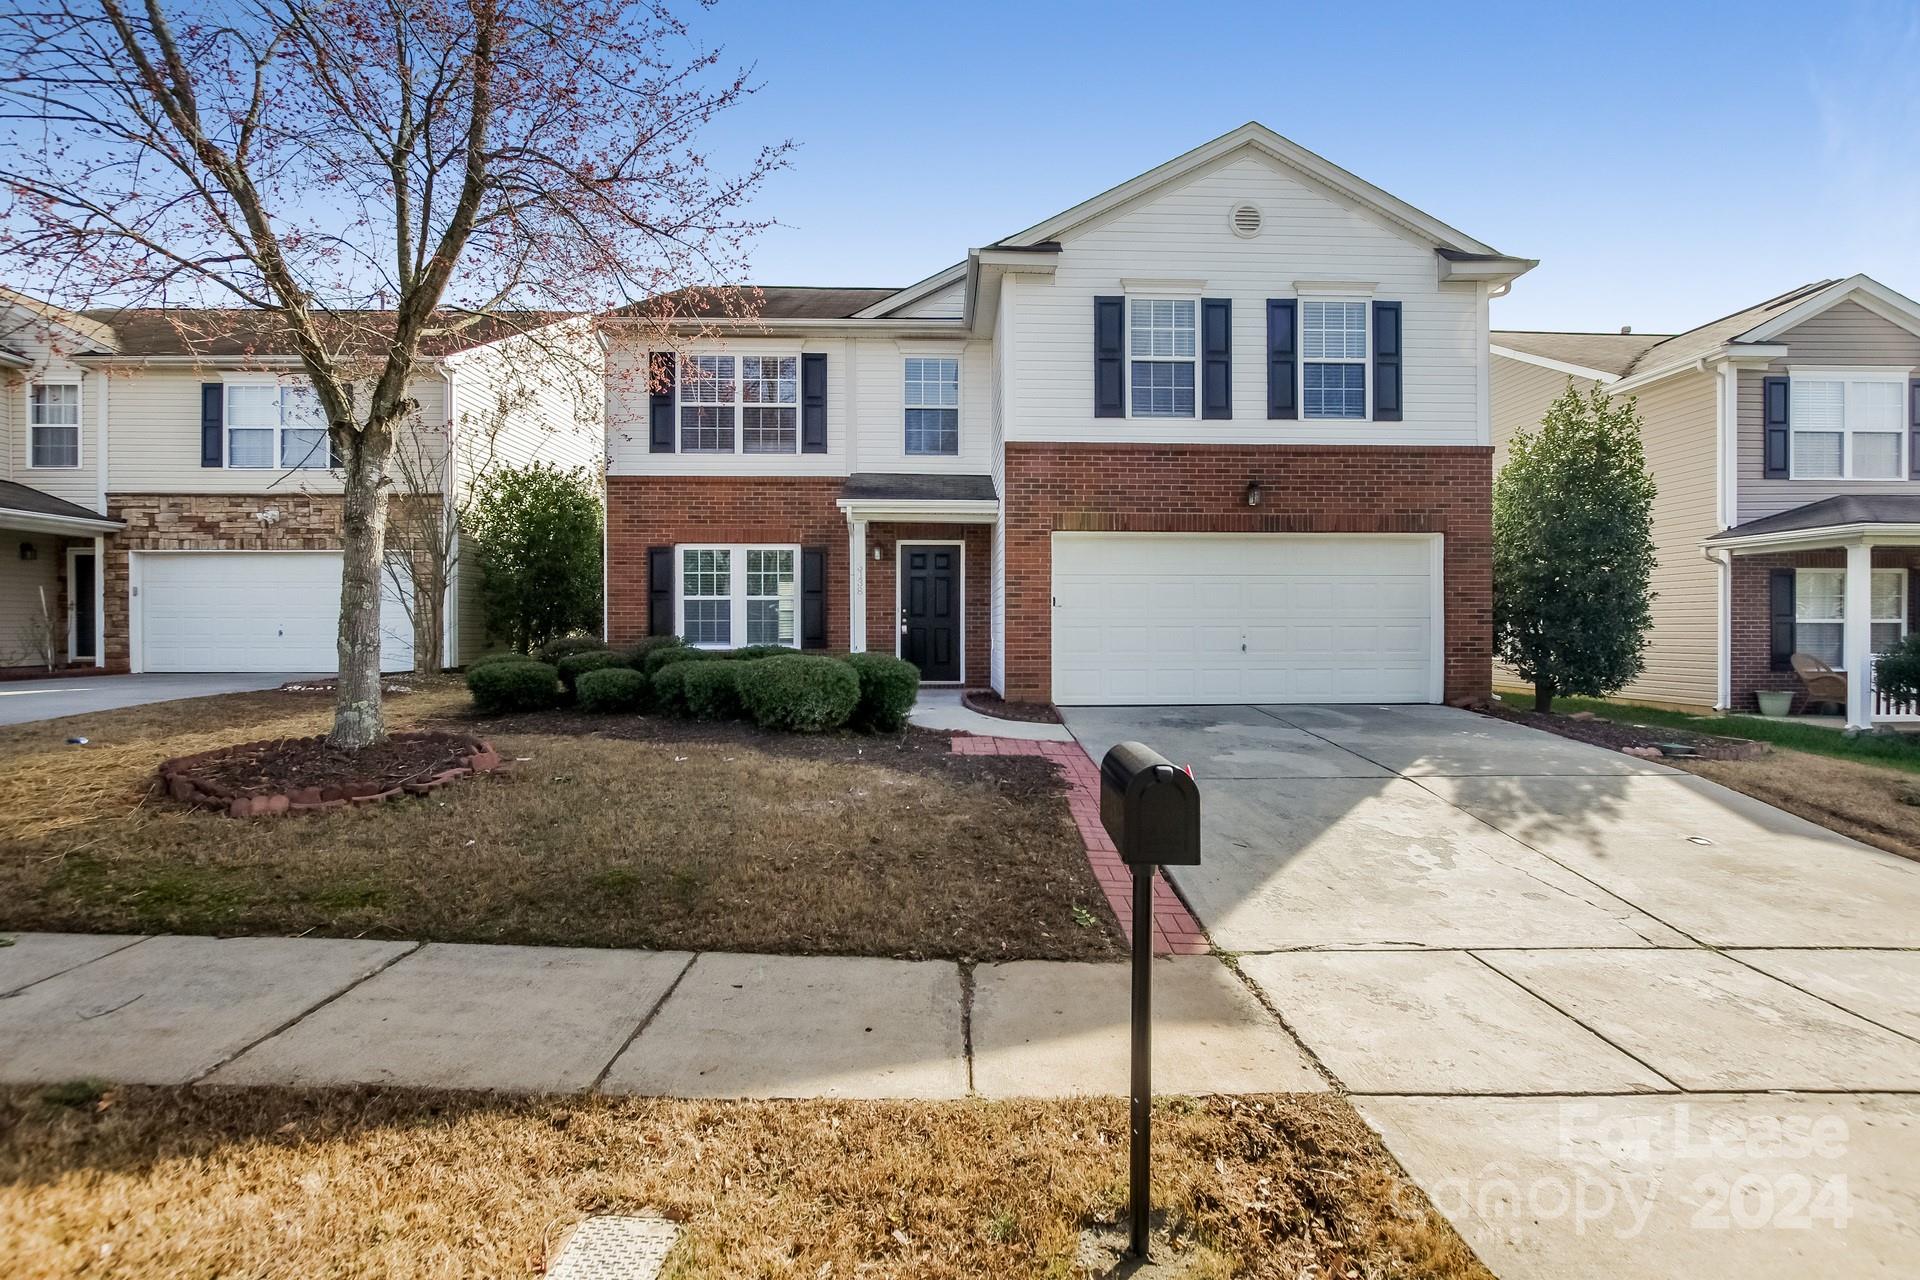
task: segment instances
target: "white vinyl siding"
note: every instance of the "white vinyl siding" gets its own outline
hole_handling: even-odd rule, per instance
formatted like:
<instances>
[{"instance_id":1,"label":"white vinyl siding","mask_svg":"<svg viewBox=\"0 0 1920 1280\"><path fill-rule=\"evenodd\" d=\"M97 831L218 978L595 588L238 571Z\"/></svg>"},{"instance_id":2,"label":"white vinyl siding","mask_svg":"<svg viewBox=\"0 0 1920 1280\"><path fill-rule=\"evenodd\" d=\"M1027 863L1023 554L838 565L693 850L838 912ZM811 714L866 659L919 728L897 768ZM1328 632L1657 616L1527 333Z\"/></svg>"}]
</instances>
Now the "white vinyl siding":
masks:
<instances>
[{"instance_id":1,"label":"white vinyl siding","mask_svg":"<svg viewBox=\"0 0 1920 1280\"><path fill-rule=\"evenodd\" d=\"M676 587L678 633L688 644L705 648L729 648L745 645L776 644L793 646L796 642L799 548L790 546L682 546L676 549L678 568Z\"/></svg>"},{"instance_id":2,"label":"white vinyl siding","mask_svg":"<svg viewBox=\"0 0 1920 1280\"><path fill-rule=\"evenodd\" d=\"M1846 571L1838 568L1803 568L1795 571L1795 650L1811 655L1837 669L1843 669L1844 604ZM1871 594L1871 648L1876 655L1897 646L1906 633L1908 573L1904 568L1872 569Z\"/></svg>"},{"instance_id":3,"label":"white vinyl siding","mask_svg":"<svg viewBox=\"0 0 1920 1280\"><path fill-rule=\"evenodd\" d=\"M1795 372L1790 381L1791 476L1795 479L1828 480L1836 479L1897 480L1906 477L1907 383L1905 376Z\"/></svg>"},{"instance_id":4,"label":"white vinyl siding","mask_svg":"<svg viewBox=\"0 0 1920 1280\"><path fill-rule=\"evenodd\" d=\"M81 387L79 383L39 383L31 385L29 396L29 466L33 468L77 468L80 464L81 414Z\"/></svg>"}]
</instances>

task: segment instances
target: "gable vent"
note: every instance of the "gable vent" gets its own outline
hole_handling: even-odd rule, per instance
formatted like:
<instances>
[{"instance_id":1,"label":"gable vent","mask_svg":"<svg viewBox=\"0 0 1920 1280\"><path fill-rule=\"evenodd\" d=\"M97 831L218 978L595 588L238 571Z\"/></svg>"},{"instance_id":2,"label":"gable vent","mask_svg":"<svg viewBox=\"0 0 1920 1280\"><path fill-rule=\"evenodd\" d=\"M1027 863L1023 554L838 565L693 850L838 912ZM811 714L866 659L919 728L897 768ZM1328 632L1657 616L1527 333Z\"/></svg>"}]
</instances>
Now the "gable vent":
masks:
<instances>
[{"instance_id":1,"label":"gable vent","mask_svg":"<svg viewBox=\"0 0 1920 1280\"><path fill-rule=\"evenodd\" d=\"M1262 225L1262 214L1257 206L1250 204L1240 204L1233 209L1230 216L1230 222L1233 230L1237 235L1249 238L1258 234Z\"/></svg>"}]
</instances>

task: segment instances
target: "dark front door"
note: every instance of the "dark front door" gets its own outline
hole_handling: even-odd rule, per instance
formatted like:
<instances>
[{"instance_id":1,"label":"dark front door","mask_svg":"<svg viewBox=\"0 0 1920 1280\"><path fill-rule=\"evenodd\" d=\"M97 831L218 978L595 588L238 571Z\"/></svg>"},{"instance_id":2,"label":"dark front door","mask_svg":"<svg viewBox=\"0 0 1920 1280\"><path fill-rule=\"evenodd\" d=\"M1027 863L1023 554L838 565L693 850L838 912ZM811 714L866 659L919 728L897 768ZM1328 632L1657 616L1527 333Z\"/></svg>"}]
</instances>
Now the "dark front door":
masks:
<instances>
[{"instance_id":1,"label":"dark front door","mask_svg":"<svg viewBox=\"0 0 1920 1280\"><path fill-rule=\"evenodd\" d=\"M956 546L903 544L897 549L902 575L900 600L902 619L901 656L917 666L926 681L959 681L961 674L960 548Z\"/></svg>"},{"instance_id":2,"label":"dark front door","mask_svg":"<svg viewBox=\"0 0 1920 1280\"><path fill-rule=\"evenodd\" d=\"M95 658L96 618L96 563L93 554L76 554L73 558L73 579L68 585L69 598L72 602L73 648L72 661Z\"/></svg>"}]
</instances>

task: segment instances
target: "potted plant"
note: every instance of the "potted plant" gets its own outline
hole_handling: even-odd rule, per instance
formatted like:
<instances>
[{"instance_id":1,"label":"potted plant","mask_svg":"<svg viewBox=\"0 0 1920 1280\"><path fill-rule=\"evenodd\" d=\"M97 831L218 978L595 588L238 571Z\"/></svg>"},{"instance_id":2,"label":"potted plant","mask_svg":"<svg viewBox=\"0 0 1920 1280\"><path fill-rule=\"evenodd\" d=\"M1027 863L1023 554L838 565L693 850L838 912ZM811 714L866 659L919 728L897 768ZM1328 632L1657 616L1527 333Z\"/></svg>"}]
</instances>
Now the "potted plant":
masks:
<instances>
[{"instance_id":1,"label":"potted plant","mask_svg":"<svg viewBox=\"0 0 1920 1280\"><path fill-rule=\"evenodd\" d=\"M1791 691L1760 691L1755 694L1761 716L1784 717L1789 713L1794 695Z\"/></svg>"}]
</instances>

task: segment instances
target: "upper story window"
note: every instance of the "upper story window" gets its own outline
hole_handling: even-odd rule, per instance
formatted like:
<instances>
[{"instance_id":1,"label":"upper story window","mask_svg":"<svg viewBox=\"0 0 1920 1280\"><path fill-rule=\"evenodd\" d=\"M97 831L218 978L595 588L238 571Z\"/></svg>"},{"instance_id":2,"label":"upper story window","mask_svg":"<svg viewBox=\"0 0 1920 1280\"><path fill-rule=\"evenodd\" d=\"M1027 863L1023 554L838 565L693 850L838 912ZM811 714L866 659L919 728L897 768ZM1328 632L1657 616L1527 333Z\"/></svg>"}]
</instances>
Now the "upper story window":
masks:
<instances>
[{"instance_id":1,"label":"upper story window","mask_svg":"<svg viewBox=\"0 0 1920 1280\"><path fill-rule=\"evenodd\" d=\"M30 423L29 466L37 468L73 468L79 465L80 435L80 386L76 384L36 383L30 389Z\"/></svg>"},{"instance_id":2,"label":"upper story window","mask_svg":"<svg viewBox=\"0 0 1920 1280\"><path fill-rule=\"evenodd\" d=\"M1907 474L1906 378L1881 374L1859 375L1795 372L1790 381L1791 476L1796 479L1903 479Z\"/></svg>"},{"instance_id":3,"label":"upper story window","mask_svg":"<svg viewBox=\"0 0 1920 1280\"><path fill-rule=\"evenodd\" d=\"M796 453L798 449L798 358L793 356L751 356L711 355L683 357L678 380L680 451L734 453L737 426L742 453Z\"/></svg>"},{"instance_id":4,"label":"upper story window","mask_svg":"<svg viewBox=\"0 0 1920 1280\"><path fill-rule=\"evenodd\" d=\"M1300 318L1300 351L1302 363L1302 409L1306 418L1362 419L1366 418L1366 376L1368 354L1367 303L1363 301L1328 301L1302 300Z\"/></svg>"},{"instance_id":5,"label":"upper story window","mask_svg":"<svg viewBox=\"0 0 1920 1280\"><path fill-rule=\"evenodd\" d=\"M907 357L904 364L905 452L911 455L956 455L958 450L959 359L954 357Z\"/></svg>"},{"instance_id":6,"label":"upper story window","mask_svg":"<svg viewBox=\"0 0 1920 1280\"><path fill-rule=\"evenodd\" d=\"M316 392L310 386L269 383L229 383L224 394L227 441L226 466L235 469L327 469L331 464L326 417Z\"/></svg>"},{"instance_id":7,"label":"upper story window","mask_svg":"<svg viewBox=\"0 0 1920 1280\"><path fill-rule=\"evenodd\" d=\"M1129 336L1131 413L1134 417L1194 417L1195 408L1196 304L1193 299L1164 299L1130 298Z\"/></svg>"}]
</instances>

